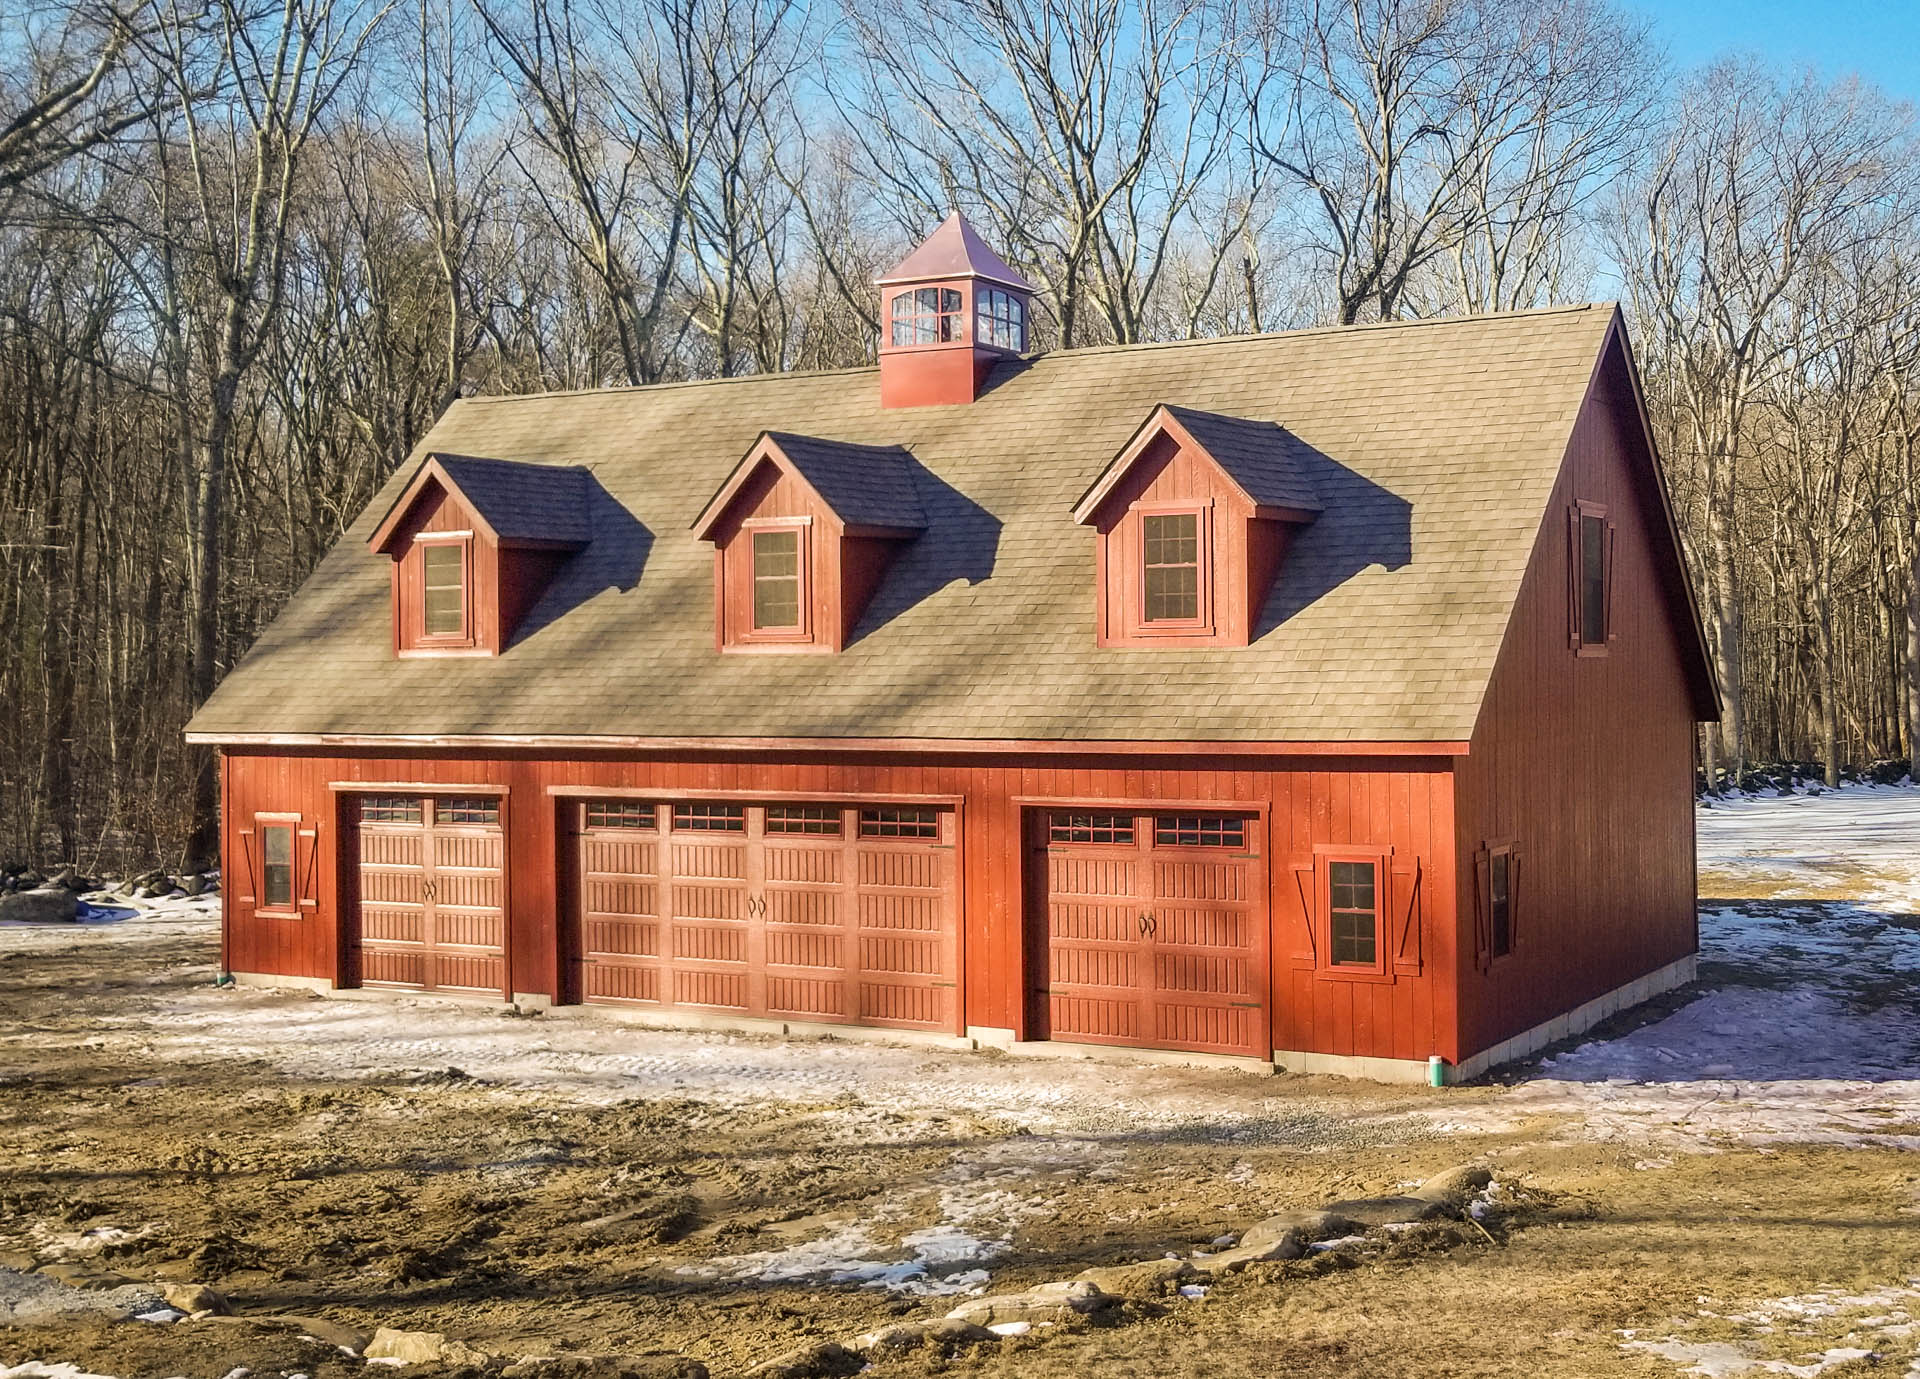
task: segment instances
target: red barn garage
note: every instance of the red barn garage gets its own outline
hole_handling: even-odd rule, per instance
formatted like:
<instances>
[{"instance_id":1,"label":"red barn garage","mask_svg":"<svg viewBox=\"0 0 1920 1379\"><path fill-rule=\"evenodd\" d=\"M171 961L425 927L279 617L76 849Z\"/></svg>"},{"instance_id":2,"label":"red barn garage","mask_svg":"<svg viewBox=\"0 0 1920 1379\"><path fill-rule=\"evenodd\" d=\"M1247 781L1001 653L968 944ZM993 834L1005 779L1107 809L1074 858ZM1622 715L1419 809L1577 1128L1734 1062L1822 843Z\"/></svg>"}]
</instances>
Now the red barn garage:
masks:
<instances>
[{"instance_id":1,"label":"red barn garage","mask_svg":"<svg viewBox=\"0 0 1920 1379\"><path fill-rule=\"evenodd\" d=\"M815 1031L851 1027L1036 1050L1068 1043L1413 1079L1436 1054L1466 1077L1692 977L1695 959L1691 733L1717 702L1621 318L1605 306L1172 344L1025 353L1029 286L954 216L881 284L886 333L876 369L458 402L192 722L189 736L223 750L226 966L242 981L427 992L536 1005L607 1005L659 1023Z\"/></svg>"}]
</instances>

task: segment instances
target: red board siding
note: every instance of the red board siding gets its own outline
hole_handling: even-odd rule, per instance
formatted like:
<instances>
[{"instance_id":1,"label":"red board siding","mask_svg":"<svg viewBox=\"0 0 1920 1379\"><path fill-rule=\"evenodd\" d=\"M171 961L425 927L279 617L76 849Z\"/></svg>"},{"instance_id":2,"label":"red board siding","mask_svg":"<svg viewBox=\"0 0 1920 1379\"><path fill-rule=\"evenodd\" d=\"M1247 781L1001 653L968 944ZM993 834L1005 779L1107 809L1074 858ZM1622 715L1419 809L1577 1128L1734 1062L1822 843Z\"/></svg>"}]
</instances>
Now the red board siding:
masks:
<instances>
[{"instance_id":1,"label":"red board siding","mask_svg":"<svg viewBox=\"0 0 1920 1379\"><path fill-rule=\"evenodd\" d=\"M1458 764L1461 1039L1468 1050L1483 1049L1694 952L1697 946L1692 795L1692 708L1679 648L1691 637L1684 612L1663 594L1657 535L1662 528L1625 369L1615 349L1584 406L1517 603L1469 754ZM1570 643L1569 510L1580 500L1602 504L1615 528L1611 600L1612 636L1603 655L1579 655ZM1518 851L1513 951L1482 972L1474 957L1475 858L1486 844L1511 841Z\"/></svg>"},{"instance_id":2,"label":"red board siding","mask_svg":"<svg viewBox=\"0 0 1920 1379\"><path fill-rule=\"evenodd\" d=\"M479 788L504 792L509 906L508 971L515 992L555 994L561 974L560 919L569 885L557 855L569 791L742 799L748 802L776 793L809 801L918 800L952 806L958 823L965 1023L1030 1033L1023 830L1028 812L1066 803L1154 808L1214 806L1257 814L1264 829L1275 1048L1390 1058L1456 1057L1453 987L1456 884L1451 763L1447 758L1309 757L936 757L850 753L798 761L772 756L544 759L532 753L473 756L347 752L326 756L262 749L228 752L225 766L228 865L242 865L241 823L261 811L297 812L317 828L318 916L306 922L260 918L230 893L226 964L231 970L342 979L338 918L351 902L351 868L342 869L342 831L353 795L332 788L337 782ZM1290 966L1293 928L1306 923L1290 864L1326 843L1372 845L1419 858L1432 884L1424 921L1424 968L1379 985L1332 981Z\"/></svg>"}]
</instances>

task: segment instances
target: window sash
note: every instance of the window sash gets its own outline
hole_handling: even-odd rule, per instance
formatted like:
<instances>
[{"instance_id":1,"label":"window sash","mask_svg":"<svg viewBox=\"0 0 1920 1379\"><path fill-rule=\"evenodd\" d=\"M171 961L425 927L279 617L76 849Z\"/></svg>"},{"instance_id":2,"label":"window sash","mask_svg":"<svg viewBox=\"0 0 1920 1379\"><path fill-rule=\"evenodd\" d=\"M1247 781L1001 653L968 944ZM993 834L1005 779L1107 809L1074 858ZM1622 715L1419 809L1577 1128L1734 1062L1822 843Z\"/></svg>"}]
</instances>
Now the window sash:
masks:
<instances>
[{"instance_id":1,"label":"window sash","mask_svg":"<svg viewBox=\"0 0 1920 1379\"><path fill-rule=\"evenodd\" d=\"M1329 950L1328 961L1334 967L1376 968L1379 964L1379 868L1373 861L1335 860L1328 863Z\"/></svg>"},{"instance_id":2,"label":"window sash","mask_svg":"<svg viewBox=\"0 0 1920 1379\"><path fill-rule=\"evenodd\" d=\"M1131 814L1100 812L1054 811L1049 818L1049 841L1053 843L1132 845L1135 841L1135 820Z\"/></svg>"},{"instance_id":3,"label":"window sash","mask_svg":"<svg viewBox=\"0 0 1920 1379\"><path fill-rule=\"evenodd\" d=\"M295 827L290 824L266 824L260 828L263 866L261 903L264 908L290 910L295 907L295 864L294 859Z\"/></svg>"},{"instance_id":4,"label":"window sash","mask_svg":"<svg viewBox=\"0 0 1920 1379\"><path fill-rule=\"evenodd\" d=\"M752 590L752 628L756 631L794 631L803 627L802 608L803 592L801 534L797 529L786 528L751 532Z\"/></svg>"},{"instance_id":5,"label":"window sash","mask_svg":"<svg viewBox=\"0 0 1920 1379\"><path fill-rule=\"evenodd\" d=\"M875 838L936 839L940 836L938 811L930 808L904 807L880 807L860 810L859 836Z\"/></svg>"},{"instance_id":6,"label":"window sash","mask_svg":"<svg viewBox=\"0 0 1920 1379\"><path fill-rule=\"evenodd\" d=\"M1201 619L1201 515L1196 512L1141 514L1141 549L1144 574L1142 618L1145 623L1198 623Z\"/></svg>"},{"instance_id":7,"label":"window sash","mask_svg":"<svg viewBox=\"0 0 1920 1379\"><path fill-rule=\"evenodd\" d=\"M942 287L923 287L898 293L891 301L891 344L896 347L949 343L962 338L963 297L958 289Z\"/></svg>"},{"instance_id":8,"label":"window sash","mask_svg":"<svg viewBox=\"0 0 1920 1379\"><path fill-rule=\"evenodd\" d=\"M464 543L431 543L422 546L423 631L426 636L461 636L465 630L466 592L466 549Z\"/></svg>"},{"instance_id":9,"label":"window sash","mask_svg":"<svg viewBox=\"0 0 1920 1379\"><path fill-rule=\"evenodd\" d=\"M1512 948L1511 876L1511 852L1504 850L1497 850L1490 853L1488 860L1488 875L1490 944L1492 956L1497 958L1509 955Z\"/></svg>"},{"instance_id":10,"label":"window sash","mask_svg":"<svg viewBox=\"0 0 1920 1379\"><path fill-rule=\"evenodd\" d=\"M1580 638L1584 645L1595 646L1604 645L1608 636L1608 610L1606 604L1606 523L1603 517L1583 512L1579 518L1580 534L1581 589L1580 606Z\"/></svg>"}]
</instances>

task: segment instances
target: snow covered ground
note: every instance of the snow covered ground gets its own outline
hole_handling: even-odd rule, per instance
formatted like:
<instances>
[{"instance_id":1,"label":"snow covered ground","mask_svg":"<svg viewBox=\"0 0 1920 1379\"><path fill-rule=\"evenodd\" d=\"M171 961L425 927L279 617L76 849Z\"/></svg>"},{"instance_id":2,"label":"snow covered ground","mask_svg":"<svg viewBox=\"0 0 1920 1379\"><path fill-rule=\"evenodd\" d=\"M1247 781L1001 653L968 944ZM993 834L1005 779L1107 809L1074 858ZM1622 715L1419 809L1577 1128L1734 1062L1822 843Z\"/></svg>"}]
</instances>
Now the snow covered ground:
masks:
<instances>
[{"instance_id":1,"label":"snow covered ground","mask_svg":"<svg viewBox=\"0 0 1920 1379\"><path fill-rule=\"evenodd\" d=\"M439 1072L451 1067L493 1083L599 1101L667 1094L720 1102L853 1100L870 1109L943 1110L1007 1118L1058 1135L1177 1129L1254 1143L1374 1143L1406 1132L1407 1115L1440 1131L1514 1129L1541 1115L1562 1120L1553 1132L1689 1150L1732 1142L1806 1141L1920 1146L1920 788L1861 786L1826 793L1719 802L1700 811L1702 893L1729 898L1702 911L1703 994L1665 1018L1548 1058L1533 1078L1492 1098L1452 1099L1427 1111L1406 1105L1374 1117L1235 1074L1143 1067L1117 1079L1111 1066L1081 1061L1025 1061L840 1041L796 1041L649 1030L575 1017L511 1018L494 1007L425 1000L326 1000L295 994L174 987L100 1018L100 1035L155 1063L220 1056L264 1059L296 1075L349 1077ZM0 927L0 952L207 936L218 920L216 898L131 903L89 925ZM0 1033L0 1073L11 1040Z\"/></svg>"},{"instance_id":2,"label":"snow covered ground","mask_svg":"<svg viewBox=\"0 0 1920 1379\"><path fill-rule=\"evenodd\" d=\"M1920 788L1856 786L1832 792L1718 802L1698 812L1702 894L1734 898L1701 911L1702 995L1665 1019L1613 1039L1592 1041L1544 1062L1539 1077L1514 1089L1498 1111L1560 1113L1579 1117L1584 1133L1606 1139L1648 1139L1685 1149L1733 1141L1755 1144L1784 1141L1887 1144L1920 1149L1920 808Z\"/></svg>"}]
</instances>

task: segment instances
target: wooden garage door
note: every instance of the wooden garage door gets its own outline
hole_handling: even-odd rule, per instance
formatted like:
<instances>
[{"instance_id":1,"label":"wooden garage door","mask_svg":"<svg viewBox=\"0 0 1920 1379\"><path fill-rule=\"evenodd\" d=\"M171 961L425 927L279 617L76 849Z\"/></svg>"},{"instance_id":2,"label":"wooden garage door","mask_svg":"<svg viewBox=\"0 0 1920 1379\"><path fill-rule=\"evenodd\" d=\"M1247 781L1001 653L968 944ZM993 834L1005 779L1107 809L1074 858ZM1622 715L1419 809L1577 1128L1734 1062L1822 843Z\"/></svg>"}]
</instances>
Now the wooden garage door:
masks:
<instances>
[{"instance_id":1,"label":"wooden garage door","mask_svg":"<svg viewBox=\"0 0 1920 1379\"><path fill-rule=\"evenodd\" d=\"M504 844L498 799L410 797L363 797L358 808L358 916L354 957L361 986L506 997Z\"/></svg>"},{"instance_id":2,"label":"wooden garage door","mask_svg":"<svg viewBox=\"0 0 1920 1379\"><path fill-rule=\"evenodd\" d=\"M628 1003L792 1020L946 1030L958 1029L958 924L951 813L930 808L624 801L579 804L574 992L584 1001Z\"/></svg>"},{"instance_id":3,"label":"wooden garage door","mask_svg":"<svg viewBox=\"0 0 1920 1379\"><path fill-rule=\"evenodd\" d=\"M1271 1029L1266 1007L1267 941L1256 820L1248 816L1057 811L1036 813L1031 821L1034 880L1042 882L1044 952L1036 954L1045 985L1035 1013L1052 1039L1270 1057Z\"/></svg>"}]
</instances>

